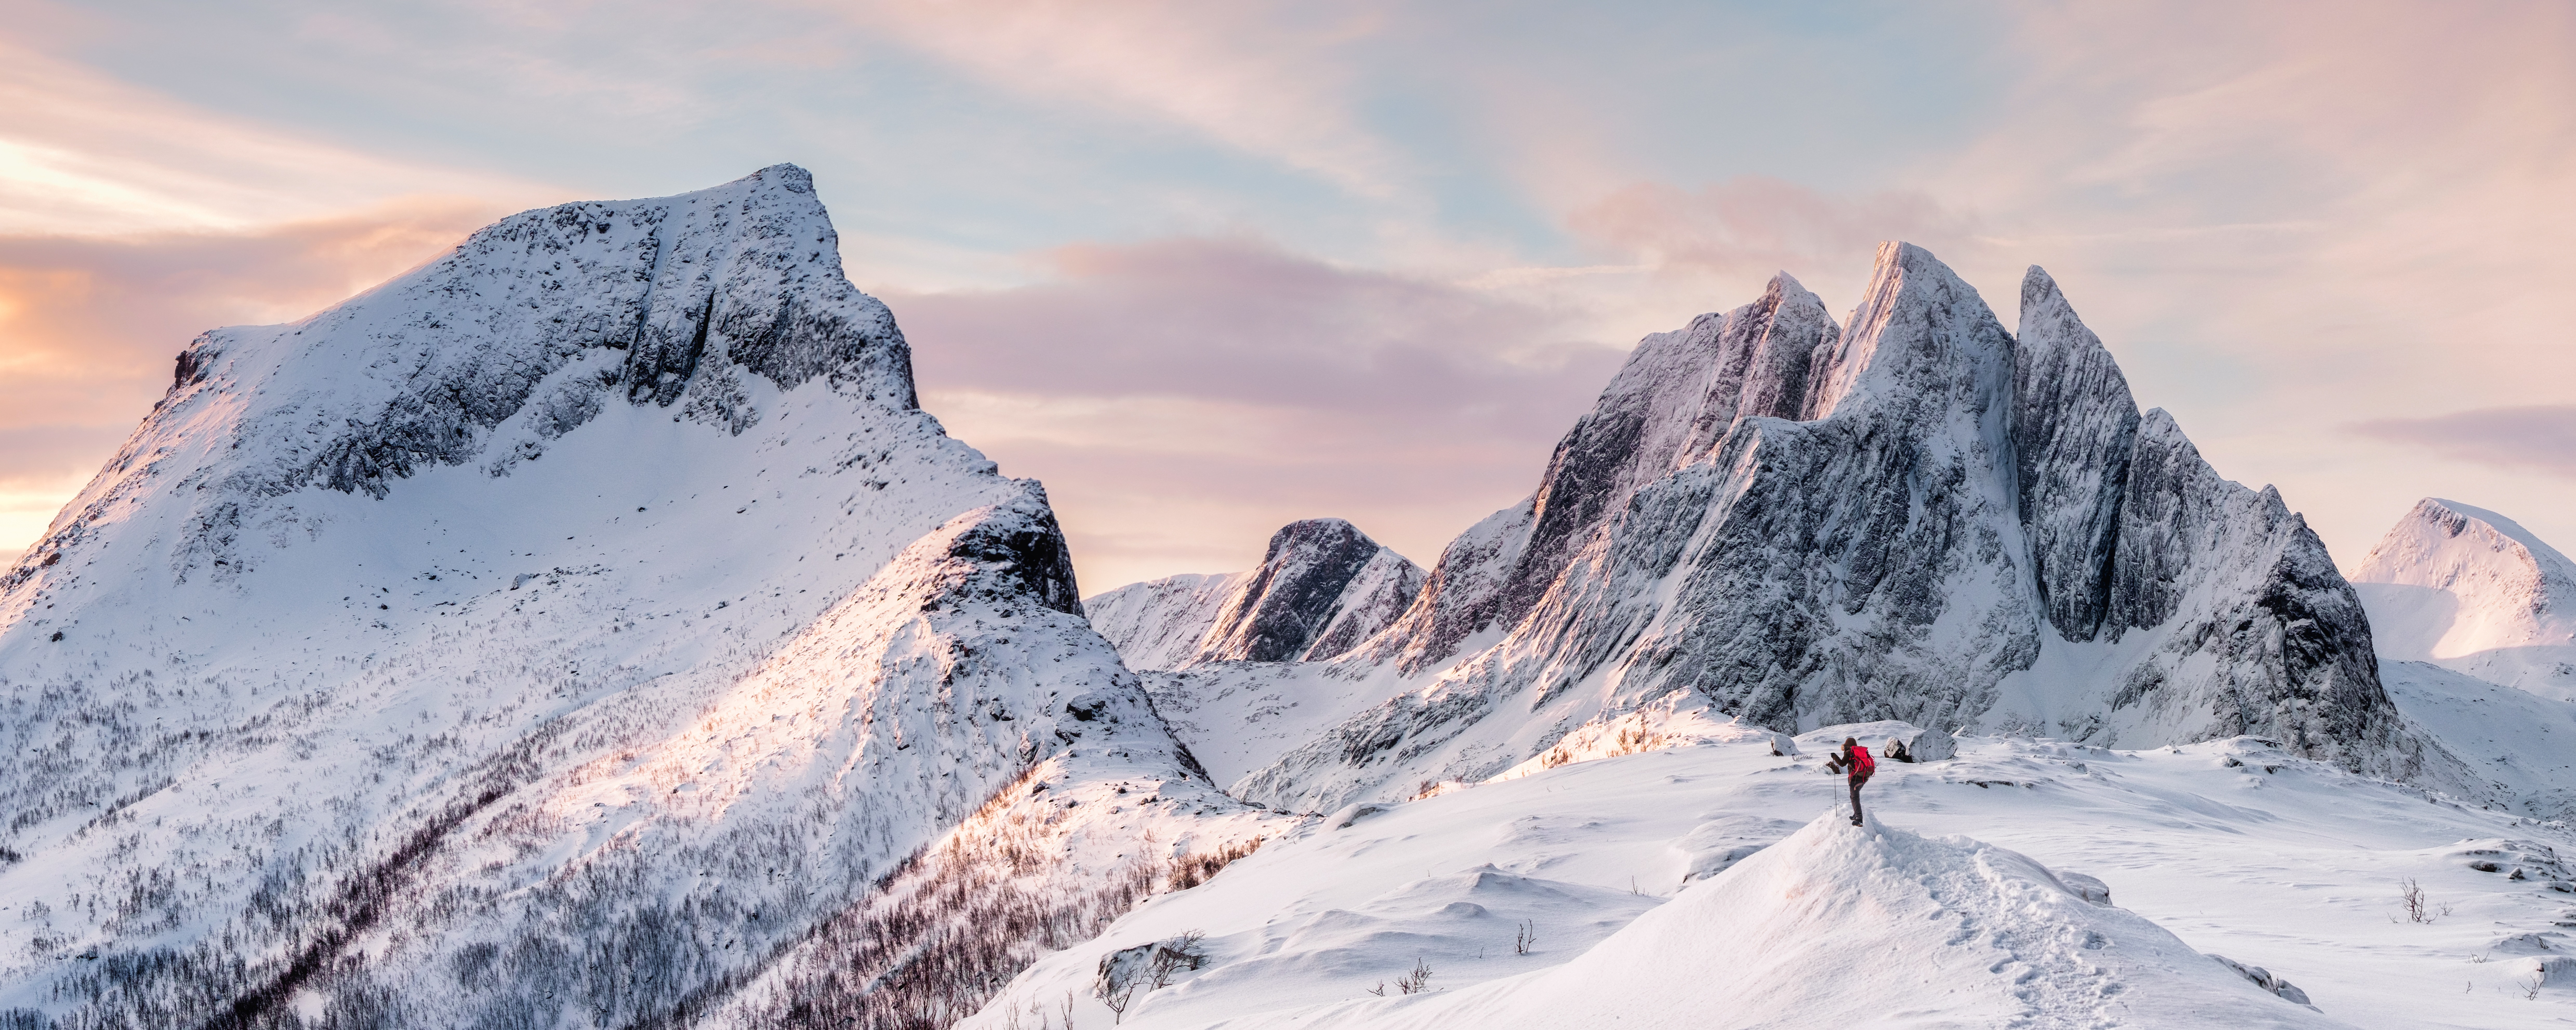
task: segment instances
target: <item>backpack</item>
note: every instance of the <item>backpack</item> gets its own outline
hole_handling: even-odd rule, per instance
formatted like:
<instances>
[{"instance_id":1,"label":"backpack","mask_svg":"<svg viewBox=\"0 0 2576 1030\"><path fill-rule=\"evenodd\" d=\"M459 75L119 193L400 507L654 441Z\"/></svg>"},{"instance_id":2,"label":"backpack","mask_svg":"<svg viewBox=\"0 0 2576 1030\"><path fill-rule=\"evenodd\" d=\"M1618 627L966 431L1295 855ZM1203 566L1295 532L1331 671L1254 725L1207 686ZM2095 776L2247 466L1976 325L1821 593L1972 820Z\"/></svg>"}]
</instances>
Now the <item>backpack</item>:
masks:
<instances>
[{"instance_id":1,"label":"backpack","mask_svg":"<svg viewBox=\"0 0 2576 1030\"><path fill-rule=\"evenodd\" d=\"M1855 745L1852 752L1853 758L1852 775L1858 778L1867 778L1874 774L1874 760L1864 745Z\"/></svg>"}]
</instances>

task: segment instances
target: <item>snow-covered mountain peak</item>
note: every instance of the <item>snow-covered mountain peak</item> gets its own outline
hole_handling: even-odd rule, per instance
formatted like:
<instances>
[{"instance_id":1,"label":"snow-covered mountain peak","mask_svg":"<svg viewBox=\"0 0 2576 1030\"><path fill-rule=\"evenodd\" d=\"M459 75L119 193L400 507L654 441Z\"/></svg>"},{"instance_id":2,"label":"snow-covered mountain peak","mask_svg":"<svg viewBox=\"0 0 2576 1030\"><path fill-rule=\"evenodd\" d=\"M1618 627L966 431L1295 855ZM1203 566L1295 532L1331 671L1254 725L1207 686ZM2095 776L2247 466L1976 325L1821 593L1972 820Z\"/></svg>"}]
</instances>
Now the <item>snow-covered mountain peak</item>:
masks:
<instances>
[{"instance_id":1,"label":"snow-covered mountain peak","mask_svg":"<svg viewBox=\"0 0 2576 1030\"><path fill-rule=\"evenodd\" d=\"M2011 380L2013 341L1978 293L1930 252L1907 242L1881 243L1872 275L1845 327L1838 350L1820 357L1814 397L1807 406L1815 418L1826 418L1857 396L1909 403L1921 401L1936 384L1943 400L1994 411L2000 427Z\"/></svg>"},{"instance_id":2,"label":"snow-covered mountain peak","mask_svg":"<svg viewBox=\"0 0 2576 1030\"><path fill-rule=\"evenodd\" d=\"M2426 498L2399 521L2358 566L2353 576L2370 606L2375 630L2389 658L2450 661L2508 649L2565 648L2576 644L2576 563L2509 517L2448 499ZM2551 654L2548 666L2576 658L2576 654ZM2558 677L2576 687L2576 675Z\"/></svg>"},{"instance_id":3,"label":"snow-covered mountain peak","mask_svg":"<svg viewBox=\"0 0 2576 1030\"><path fill-rule=\"evenodd\" d=\"M886 908L878 883L943 867L919 853L979 810L1027 816L947 860L971 864L1010 847L1014 873L1054 878L1065 839L1102 839L1105 867L1047 925L1082 934L1152 891L1179 840L1267 819L1216 793L1109 645L1083 620L1067 549L1039 484L1011 479L917 408L906 346L888 310L843 279L830 222L803 171L780 165L710 190L650 200L570 204L502 219L439 259L299 323L208 332L185 352L171 393L0 588L0 811L0 894L32 914L0 923L0 1014L47 1005L69 1026L174 1025L229 1007L243 1026L289 1025L287 1009L380 1025L661 1025L680 1020L795 959L788 947ZM956 961L960 941L916 940L873 968ZM74 903L134 883L157 884L120 912ZM1036 946L1015 936L986 943L985 966ZM1143 828L1181 829L1141 850Z\"/></svg>"},{"instance_id":4,"label":"snow-covered mountain peak","mask_svg":"<svg viewBox=\"0 0 2576 1030\"><path fill-rule=\"evenodd\" d=\"M1158 671L1213 661L1322 661L1341 655L1381 631L1411 604L1424 579L1420 568L1340 518L1294 521L1273 533L1260 565L1243 572L1216 576L1187 574L1125 586L1085 600L1083 609L1133 668Z\"/></svg>"},{"instance_id":5,"label":"snow-covered mountain peak","mask_svg":"<svg viewBox=\"0 0 2576 1030\"><path fill-rule=\"evenodd\" d=\"M1233 789L1267 803L1309 811L1487 777L1680 690L1704 699L1720 714L1781 731L1894 718L1931 728L1973 727L2129 746L2265 733L2314 756L2389 775L2462 771L2408 732L2379 685L2364 613L2318 539L2273 490L2253 490L2218 476L2167 413L2139 413L2115 362L2043 270L2025 277L2024 342L2005 329L1973 288L1921 247L1889 242L1851 319L1838 328L1811 293L1784 274L1754 303L1643 339L1595 405L1559 441L1531 498L1472 526L1446 549L1414 605L1385 632L1316 673L1195 666L1147 682L1194 748L1196 726L1260 722L1261 748L1330 707L1344 720L1259 768L1239 733L1211 769L1250 769Z\"/></svg>"}]
</instances>

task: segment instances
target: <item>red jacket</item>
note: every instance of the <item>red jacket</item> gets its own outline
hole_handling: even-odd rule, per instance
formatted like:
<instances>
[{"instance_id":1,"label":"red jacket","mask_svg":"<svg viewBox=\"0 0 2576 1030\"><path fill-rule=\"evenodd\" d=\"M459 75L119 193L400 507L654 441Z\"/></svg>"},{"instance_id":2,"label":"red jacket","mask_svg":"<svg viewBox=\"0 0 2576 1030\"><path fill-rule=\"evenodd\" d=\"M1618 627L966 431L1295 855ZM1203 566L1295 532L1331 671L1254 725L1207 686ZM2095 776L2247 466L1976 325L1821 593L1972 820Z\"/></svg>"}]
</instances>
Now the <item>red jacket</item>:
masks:
<instances>
[{"instance_id":1,"label":"red jacket","mask_svg":"<svg viewBox=\"0 0 2576 1030\"><path fill-rule=\"evenodd\" d=\"M1874 774L1875 765L1874 760L1864 745L1854 745L1847 760L1849 765L1848 775L1854 779L1865 779Z\"/></svg>"}]
</instances>

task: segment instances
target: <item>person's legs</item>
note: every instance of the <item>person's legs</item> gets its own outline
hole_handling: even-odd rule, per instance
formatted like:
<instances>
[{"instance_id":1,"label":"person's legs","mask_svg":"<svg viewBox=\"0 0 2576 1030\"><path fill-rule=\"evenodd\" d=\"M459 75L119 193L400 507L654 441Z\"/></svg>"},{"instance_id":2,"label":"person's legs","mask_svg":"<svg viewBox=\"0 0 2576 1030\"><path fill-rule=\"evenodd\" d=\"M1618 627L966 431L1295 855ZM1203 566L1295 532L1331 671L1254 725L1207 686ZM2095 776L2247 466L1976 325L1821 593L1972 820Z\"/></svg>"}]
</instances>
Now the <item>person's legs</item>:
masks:
<instances>
[{"instance_id":1,"label":"person's legs","mask_svg":"<svg viewBox=\"0 0 2576 1030\"><path fill-rule=\"evenodd\" d=\"M1852 806L1852 823L1856 826L1863 825L1863 818L1860 796L1861 789L1865 782L1864 778L1853 777L1849 780L1849 784Z\"/></svg>"}]
</instances>

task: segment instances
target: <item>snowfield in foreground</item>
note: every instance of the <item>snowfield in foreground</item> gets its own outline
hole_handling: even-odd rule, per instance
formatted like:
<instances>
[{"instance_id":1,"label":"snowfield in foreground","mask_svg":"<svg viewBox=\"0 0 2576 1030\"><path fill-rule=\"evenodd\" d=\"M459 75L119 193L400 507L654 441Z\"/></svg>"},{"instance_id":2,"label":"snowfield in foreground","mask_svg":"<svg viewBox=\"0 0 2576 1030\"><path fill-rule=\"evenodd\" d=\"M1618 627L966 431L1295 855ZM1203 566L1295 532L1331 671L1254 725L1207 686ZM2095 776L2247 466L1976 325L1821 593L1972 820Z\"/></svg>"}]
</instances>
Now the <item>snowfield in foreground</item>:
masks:
<instances>
[{"instance_id":1,"label":"snowfield in foreground","mask_svg":"<svg viewBox=\"0 0 2576 1030\"><path fill-rule=\"evenodd\" d=\"M2133 753L2026 739L1963 738L1955 760L1883 764L1864 797L1873 825L1855 830L1836 813L1841 782L1820 769L1832 727L1798 739L1803 755L1777 756L1767 734L1572 764L1400 805L1356 805L1310 823L1196 889L1152 900L1095 940L1040 961L966 1026L987 1030L1072 1025L1141 1027L1802 1026L2320 1026L2485 1028L2558 1025L2576 1016L2576 972L2548 979L2576 919L2576 893L2564 893L2567 830L2332 769L2249 737ZM1195 932L1198 969L1176 961L1157 990L1151 962L1102 962L1123 951L1142 958ZM2209 954L2265 971L2317 1011L2274 995ZM2402 892L2410 879L2425 892L2427 923L2408 921ZM1403 994L1416 969L1430 970L1419 994Z\"/></svg>"}]
</instances>

